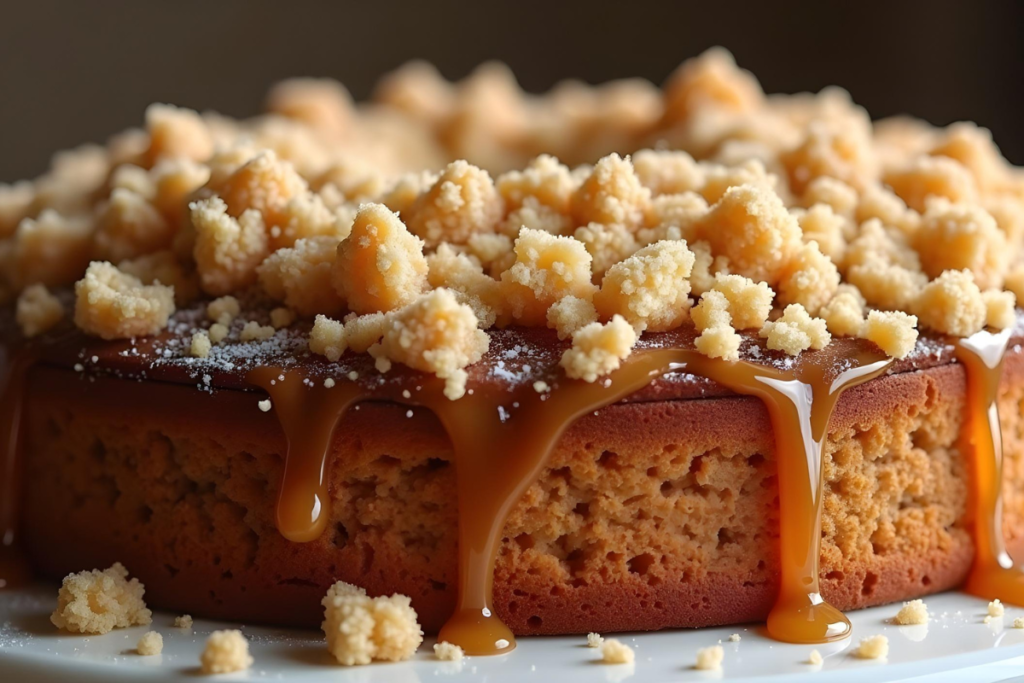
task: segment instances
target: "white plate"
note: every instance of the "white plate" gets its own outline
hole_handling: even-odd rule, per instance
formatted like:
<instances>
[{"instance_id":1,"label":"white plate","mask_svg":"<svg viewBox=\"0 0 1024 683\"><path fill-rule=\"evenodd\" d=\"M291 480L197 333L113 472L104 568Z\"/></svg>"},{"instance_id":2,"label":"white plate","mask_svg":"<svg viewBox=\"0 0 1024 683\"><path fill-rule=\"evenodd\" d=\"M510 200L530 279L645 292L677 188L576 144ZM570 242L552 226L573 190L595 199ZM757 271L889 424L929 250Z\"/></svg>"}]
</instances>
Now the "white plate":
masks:
<instances>
[{"instance_id":1,"label":"white plate","mask_svg":"<svg viewBox=\"0 0 1024 683\"><path fill-rule=\"evenodd\" d=\"M887 623L897 610L894 605L849 613L854 627L854 639L817 647L826 660L820 668L805 663L812 647L782 644L767 638L759 626L616 635L635 649L637 661L630 665L599 664L599 651L587 648L583 636L520 638L518 649L502 657L470 657L460 663L435 661L429 638L413 661L348 668L334 664L318 632L243 626L256 664L249 671L220 676L213 680L247 680L330 681L340 683L413 683L440 680L446 683L527 681L568 683L633 681L645 683L718 680L791 680L795 674L808 681L876 683L975 667L947 680L995 680L1024 672L1018 661L1011 666L994 666L990 663L1024 656L1024 629L1012 629L1013 617L1024 616L1024 610L1008 606L1004 618L984 625L987 602L953 591L926 599L933 619L927 626L900 627ZM58 632L48 621L57 593L52 585L0 593L0 681L17 683L91 681L111 683L126 681L186 681L198 676L198 657L209 631L236 625L197 619L191 632L173 628L173 615L156 613L150 626L115 631L103 636L77 636ZM884 633L891 643L888 661L863 661L850 654L860 637ZM726 655L721 672L696 671L692 667L697 649L721 642ZM164 637L163 655L143 658L133 651L140 636L148 630L158 630ZM731 633L740 633L740 642L729 642Z\"/></svg>"}]
</instances>

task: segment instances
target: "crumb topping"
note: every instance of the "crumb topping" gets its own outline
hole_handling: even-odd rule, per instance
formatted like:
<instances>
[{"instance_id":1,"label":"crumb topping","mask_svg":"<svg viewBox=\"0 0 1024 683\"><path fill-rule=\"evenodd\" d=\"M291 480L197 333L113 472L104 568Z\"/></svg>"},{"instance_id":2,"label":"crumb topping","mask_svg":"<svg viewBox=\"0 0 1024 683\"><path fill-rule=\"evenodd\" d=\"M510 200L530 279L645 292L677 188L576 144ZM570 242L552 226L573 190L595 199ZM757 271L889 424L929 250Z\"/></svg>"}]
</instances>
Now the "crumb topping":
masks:
<instances>
[{"instance_id":1,"label":"crumb topping","mask_svg":"<svg viewBox=\"0 0 1024 683\"><path fill-rule=\"evenodd\" d=\"M889 642L887 637L882 635L873 635L860 640L858 646L854 649L853 654L857 657L863 659L885 659L889 651Z\"/></svg>"},{"instance_id":2,"label":"crumb topping","mask_svg":"<svg viewBox=\"0 0 1024 683\"><path fill-rule=\"evenodd\" d=\"M919 625L928 623L929 619L928 609L925 603L919 599L905 602L894 618L895 623L901 625Z\"/></svg>"},{"instance_id":3,"label":"crumb topping","mask_svg":"<svg viewBox=\"0 0 1024 683\"><path fill-rule=\"evenodd\" d=\"M410 64L381 82L372 107L355 106L344 85L324 79L294 79L273 87L266 103L271 116L241 122L160 103L146 109L144 127L58 155L41 178L0 186L0 302L16 305L16 318L26 337L42 335L62 320L59 288L76 286L74 322L83 332L109 340L158 335L176 310L205 300L210 321L180 330L184 354L199 361L232 354L237 343L282 345L288 329L302 330L290 349L310 350L338 363L344 353L370 354L379 372L399 362L446 379L451 397L465 392L466 368L477 360L496 327L548 327L573 344L562 357L567 377L595 379L617 368L637 339L694 324L698 351L732 361L746 354L738 330L757 329L769 348L793 355L827 346L832 336L867 338L892 357L906 358L929 332L961 336L1015 325L1017 300L1024 295L1024 191L1020 173L1003 158L987 130L965 122L942 129L905 119L873 121L844 91L766 97L753 75L739 68L726 50L715 48L679 67L660 90L637 80L594 86L567 83L542 96L525 96L507 69L491 63L454 85L425 64ZM257 298L262 313L239 323L239 301Z\"/></svg>"},{"instance_id":4,"label":"crumb topping","mask_svg":"<svg viewBox=\"0 0 1024 683\"><path fill-rule=\"evenodd\" d=\"M724 649L720 644L706 648L697 650L695 668L699 670L719 670L724 659Z\"/></svg>"}]
</instances>

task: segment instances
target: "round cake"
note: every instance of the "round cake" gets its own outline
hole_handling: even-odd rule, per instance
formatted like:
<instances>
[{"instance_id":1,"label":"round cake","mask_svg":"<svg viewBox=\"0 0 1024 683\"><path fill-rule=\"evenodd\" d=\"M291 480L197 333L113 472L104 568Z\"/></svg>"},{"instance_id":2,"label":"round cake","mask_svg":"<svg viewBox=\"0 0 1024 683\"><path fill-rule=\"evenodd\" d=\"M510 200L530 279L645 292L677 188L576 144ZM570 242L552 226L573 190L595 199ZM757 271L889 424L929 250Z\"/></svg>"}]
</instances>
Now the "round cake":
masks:
<instances>
[{"instance_id":1,"label":"round cake","mask_svg":"<svg viewBox=\"0 0 1024 683\"><path fill-rule=\"evenodd\" d=\"M683 63L660 90L644 81L560 86L544 96L522 94L505 68L489 65L454 85L419 63L385 78L371 103L356 105L335 81L294 79L272 89L267 114L244 122L160 104L147 109L145 128L57 156L46 176L0 188L0 376L1 582L13 584L24 562L46 578L113 565L108 577L140 579L150 606L221 619L324 628L330 645L346 630L341 602L395 595L408 633L433 632L473 655L508 651L516 635L629 631L766 621L770 635L792 642L828 642L851 634L843 611L961 587L980 596L1024 603L1023 581L1005 553L1024 543L1024 353L1016 299L1024 294L1024 174L1001 156L987 131L966 123L941 129L905 117L874 122L841 91L770 97L720 49ZM371 658L329 645L342 664Z\"/></svg>"}]
</instances>

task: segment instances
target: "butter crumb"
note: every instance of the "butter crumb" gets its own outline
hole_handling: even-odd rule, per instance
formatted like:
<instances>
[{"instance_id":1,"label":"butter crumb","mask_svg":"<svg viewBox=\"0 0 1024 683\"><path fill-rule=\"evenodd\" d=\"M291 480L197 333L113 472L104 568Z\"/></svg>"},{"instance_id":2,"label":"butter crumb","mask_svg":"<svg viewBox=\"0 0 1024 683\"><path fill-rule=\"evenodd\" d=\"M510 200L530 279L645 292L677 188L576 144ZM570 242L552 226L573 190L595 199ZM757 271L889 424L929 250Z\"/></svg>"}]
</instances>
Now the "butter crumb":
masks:
<instances>
[{"instance_id":1,"label":"butter crumb","mask_svg":"<svg viewBox=\"0 0 1024 683\"><path fill-rule=\"evenodd\" d=\"M136 625L146 625L151 623L151 611L147 609L143 599L144 587L137 579L128 580L128 571L118 562L105 570L93 570L70 574L65 577L58 593L58 604L50 618L51 622L60 629L76 633L106 634L115 628L125 628Z\"/></svg>"},{"instance_id":2,"label":"butter crumb","mask_svg":"<svg viewBox=\"0 0 1024 683\"><path fill-rule=\"evenodd\" d=\"M539 230L523 228L514 244L515 263L501 275L502 289L508 312L513 319L527 326L539 326L545 324L548 308L557 301L567 296L573 296L587 301L592 300L596 288L591 281L591 270L592 258L582 243L569 237L558 236Z\"/></svg>"},{"instance_id":3,"label":"butter crumb","mask_svg":"<svg viewBox=\"0 0 1024 683\"><path fill-rule=\"evenodd\" d=\"M699 670L720 670L724 657L724 649L719 645L715 645L707 648L697 649L695 668Z\"/></svg>"},{"instance_id":4,"label":"butter crumb","mask_svg":"<svg viewBox=\"0 0 1024 683\"><path fill-rule=\"evenodd\" d=\"M227 336L229 331L226 325L219 323L215 323L209 328L208 335L212 344L217 344L224 340Z\"/></svg>"},{"instance_id":5,"label":"butter crumb","mask_svg":"<svg viewBox=\"0 0 1024 683\"><path fill-rule=\"evenodd\" d=\"M729 641L732 642L738 642L742 639L738 633L734 633L729 636Z\"/></svg>"},{"instance_id":6,"label":"butter crumb","mask_svg":"<svg viewBox=\"0 0 1024 683\"><path fill-rule=\"evenodd\" d=\"M191 219L195 232L194 258L203 289L209 294L222 295L242 289L257 280L257 267L270 252L267 230L260 212L253 209L246 210L236 218L228 213L228 207L220 197L215 196L210 198L196 201L190 204Z\"/></svg>"},{"instance_id":7,"label":"butter crumb","mask_svg":"<svg viewBox=\"0 0 1024 683\"><path fill-rule=\"evenodd\" d=\"M427 286L428 264L423 252L424 242L410 232L395 213L382 204L367 204L360 207L349 235L338 247L333 269L334 288L343 296L352 311L360 314L392 311L413 302Z\"/></svg>"},{"instance_id":8,"label":"butter crumb","mask_svg":"<svg viewBox=\"0 0 1024 683\"><path fill-rule=\"evenodd\" d=\"M328 389L335 387L336 383L334 379L332 378L326 378L323 383L323 386Z\"/></svg>"},{"instance_id":9,"label":"butter crumb","mask_svg":"<svg viewBox=\"0 0 1024 683\"><path fill-rule=\"evenodd\" d=\"M715 275L712 289L722 293L728 302L728 311L736 329L760 328L766 322L771 311L775 293L765 282L757 282L740 275L720 273Z\"/></svg>"},{"instance_id":10,"label":"butter crumb","mask_svg":"<svg viewBox=\"0 0 1024 683\"><path fill-rule=\"evenodd\" d=\"M452 291L442 288L424 295L414 302L394 313L384 333L381 345L382 357L426 372L430 372L444 379L453 378L452 385L445 390L456 394L460 381L464 389L465 376L460 371L467 366L478 362L489 346L489 336L478 328L478 320L470 307L459 303Z\"/></svg>"},{"instance_id":11,"label":"butter crumb","mask_svg":"<svg viewBox=\"0 0 1024 683\"><path fill-rule=\"evenodd\" d=\"M285 303L287 307L307 316L318 314L334 314L343 310L345 301L332 284L332 273L336 259L339 240L333 237L313 237L298 240L290 247L277 250L262 262L257 269L260 284L271 298Z\"/></svg>"},{"instance_id":12,"label":"butter crumb","mask_svg":"<svg viewBox=\"0 0 1024 683\"><path fill-rule=\"evenodd\" d=\"M925 603L920 599L916 599L908 602L904 602L902 607L895 616L894 623L901 625L919 625L928 623L929 619L928 609Z\"/></svg>"},{"instance_id":13,"label":"butter crumb","mask_svg":"<svg viewBox=\"0 0 1024 683\"><path fill-rule=\"evenodd\" d=\"M260 400L257 405L259 409L263 412L268 412L271 410L272 406L271 400L266 399L264 400Z\"/></svg>"},{"instance_id":14,"label":"butter crumb","mask_svg":"<svg viewBox=\"0 0 1024 683\"><path fill-rule=\"evenodd\" d=\"M593 382L599 377L618 369L622 361L630 355L638 336L634 329L621 315L615 315L607 324L595 322L580 329L573 335L571 348L566 350L561 357L560 364L570 378Z\"/></svg>"},{"instance_id":15,"label":"butter crumb","mask_svg":"<svg viewBox=\"0 0 1024 683\"><path fill-rule=\"evenodd\" d=\"M814 666L818 666L822 665L823 661L823 657L818 650L814 649L810 653L808 657L807 663Z\"/></svg>"},{"instance_id":16,"label":"butter crumb","mask_svg":"<svg viewBox=\"0 0 1024 683\"><path fill-rule=\"evenodd\" d=\"M987 314L987 307L971 271L947 270L921 290L914 305L914 311L922 325L936 331L961 337L969 336L981 330L985 323Z\"/></svg>"},{"instance_id":17,"label":"butter crumb","mask_svg":"<svg viewBox=\"0 0 1024 683\"><path fill-rule=\"evenodd\" d=\"M635 656L633 649L629 646L616 639L605 639L600 645L602 657L602 662L606 664L626 664L634 662Z\"/></svg>"},{"instance_id":18,"label":"butter crumb","mask_svg":"<svg viewBox=\"0 0 1024 683\"><path fill-rule=\"evenodd\" d=\"M600 634L593 632L587 634L587 646L594 649L599 648L602 644L604 642L604 638Z\"/></svg>"},{"instance_id":19,"label":"butter crumb","mask_svg":"<svg viewBox=\"0 0 1024 683\"><path fill-rule=\"evenodd\" d=\"M1013 628L1018 629L1024 629L1024 618L1018 617L1013 620Z\"/></svg>"},{"instance_id":20,"label":"butter crumb","mask_svg":"<svg viewBox=\"0 0 1024 683\"><path fill-rule=\"evenodd\" d=\"M215 299L208 304L206 310L207 316L210 320L225 326L230 325L233 320L240 314L241 307L237 299L233 296L227 295Z\"/></svg>"},{"instance_id":21,"label":"butter crumb","mask_svg":"<svg viewBox=\"0 0 1024 683\"><path fill-rule=\"evenodd\" d=\"M317 315L309 337L309 347L312 352L323 356L332 362L337 362L347 349L347 343L344 324L323 315Z\"/></svg>"},{"instance_id":22,"label":"butter crumb","mask_svg":"<svg viewBox=\"0 0 1024 683\"><path fill-rule=\"evenodd\" d=\"M555 329L560 340L568 339L578 330L585 326L598 320L597 310L592 302L571 295L562 298L551 305L547 312L547 324L549 328Z\"/></svg>"},{"instance_id":23,"label":"butter crumb","mask_svg":"<svg viewBox=\"0 0 1024 683\"><path fill-rule=\"evenodd\" d=\"M988 603L987 610L988 615L994 617L1000 617L1004 616L1005 610L1004 606L998 598Z\"/></svg>"},{"instance_id":24,"label":"butter crumb","mask_svg":"<svg viewBox=\"0 0 1024 683\"><path fill-rule=\"evenodd\" d=\"M663 240L643 248L625 260L612 266L605 275L600 290L594 297L594 302L600 315L606 319L618 314L638 330L663 331L675 328L685 319L689 307L690 275L696 258L684 241Z\"/></svg>"},{"instance_id":25,"label":"butter crumb","mask_svg":"<svg viewBox=\"0 0 1024 683\"><path fill-rule=\"evenodd\" d=\"M410 230L429 246L434 247L444 241L453 244L463 244L475 233L493 232L503 213L504 203L489 174L485 171L463 160L458 160L450 163L429 190L418 197L404 214Z\"/></svg>"},{"instance_id":26,"label":"butter crumb","mask_svg":"<svg viewBox=\"0 0 1024 683\"><path fill-rule=\"evenodd\" d=\"M917 324L917 318L901 311L883 311L871 310L868 315L862 331L862 337L871 341L890 357L901 359L906 357L914 348L918 337Z\"/></svg>"},{"instance_id":27,"label":"butter crumb","mask_svg":"<svg viewBox=\"0 0 1024 683\"><path fill-rule=\"evenodd\" d=\"M696 349L710 358L721 358L727 361L735 361L739 359L739 348L741 339L732 326L732 320L728 309L729 301L721 291L711 290L702 295L700 301L691 311L691 316L700 335L695 340Z\"/></svg>"},{"instance_id":28,"label":"butter crumb","mask_svg":"<svg viewBox=\"0 0 1024 683\"><path fill-rule=\"evenodd\" d=\"M211 633L200 656L200 665L202 673L207 675L231 673L249 668L253 663L253 659L249 653L248 641L239 630L219 630Z\"/></svg>"},{"instance_id":29,"label":"butter crumb","mask_svg":"<svg viewBox=\"0 0 1024 683\"><path fill-rule=\"evenodd\" d=\"M571 211L575 224L582 226L590 223L619 224L634 230L643 223L650 205L651 191L643 186L633 167L629 157L623 158L614 153L599 160L582 184L573 194L571 202Z\"/></svg>"},{"instance_id":30,"label":"butter crumb","mask_svg":"<svg viewBox=\"0 0 1024 683\"><path fill-rule=\"evenodd\" d=\"M549 386L545 381L538 380L533 383L533 389L538 393L545 393L551 390Z\"/></svg>"},{"instance_id":31,"label":"butter crumb","mask_svg":"<svg viewBox=\"0 0 1024 683\"><path fill-rule=\"evenodd\" d=\"M124 339L155 334L166 327L168 319L175 309L173 288L160 285L143 286L139 279L124 273L108 262L93 262L89 266L83 278L76 283L75 324L86 333L106 339Z\"/></svg>"},{"instance_id":32,"label":"butter crumb","mask_svg":"<svg viewBox=\"0 0 1024 683\"><path fill-rule=\"evenodd\" d=\"M830 333L837 336L855 337L861 334L865 318L864 310L866 302L856 287L846 284L840 284L831 300L819 311L820 317L824 319Z\"/></svg>"},{"instance_id":33,"label":"butter crumb","mask_svg":"<svg viewBox=\"0 0 1024 683\"><path fill-rule=\"evenodd\" d=\"M1012 327L1016 321L1015 305L1016 307L1016 298L1012 291L986 290L981 294L986 307L986 313L985 326L1000 330Z\"/></svg>"},{"instance_id":34,"label":"butter crumb","mask_svg":"<svg viewBox=\"0 0 1024 683\"><path fill-rule=\"evenodd\" d=\"M328 650L340 664L348 666L368 664L372 661L400 661L408 659L414 655L423 638L417 615L408 596L397 595L369 598L362 588L339 581L330 588L322 601L325 611L322 627L326 636Z\"/></svg>"},{"instance_id":35,"label":"butter crumb","mask_svg":"<svg viewBox=\"0 0 1024 683\"><path fill-rule=\"evenodd\" d=\"M442 641L434 644L433 648L436 659L443 661L449 661L458 662L462 661L465 655L464 650L459 646L446 641Z\"/></svg>"},{"instance_id":36,"label":"butter crumb","mask_svg":"<svg viewBox=\"0 0 1024 683\"><path fill-rule=\"evenodd\" d=\"M163 639L161 633L150 631L141 636L137 644L137 653L142 656L150 656L161 655L163 648Z\"/></svg>"},{"instance_id":37,"label":"butter crumb","mask_svg":"<svg viewBox=\"0 0 1024 683\"><path fill-rule=\"evenodd\" d=\"M244 326L240 334L240 338L242 342L253 341L263 341L269 339L274 336L275 330L273 326L264 326L255 321L248 321Z\"/></svg>"},{"instance_id":38,"label":"butter crumb","mask_svg":"<svg viewBox=\"0 0 1024 683\"><path fill-rule=\"evenodd\" d=\"M206 331L198 330L192 336L190 346L190 355L194 357L203 358L208 357L212 347L210 338Z\"/></svg>"},{"instance_id":39,"label":"butter crumb","mask_svg":"<svg viewBox=\"0 0 1024 683\"><path fill-rule=\"evenodd\" d=\"M64 308L60 300L49 292L44 284L34 284L23 290L18 299L16 310L16 320L23 334L27 337L34 337L47 331L56 325L63 318L65 313Z\"/></svg>"},{"instance_id":40,"label":"butter crumb","mask_svg":"<svg viewBox=\"0 0 1024 683\"><path fill-rule=\"evenodd\" d=\"M193 619L190 615L186 614L179 616L175 617L174 624L174 628L187 629L191 629L193 625Z\"/></svg>"},{"instance_id":41,"label":"butter crumb","mask_svg":"<svg viewBox=\"0 0 1024 683\"><path fill-rule=\"evenodd\" d=\"M887 637L882 635L876 635L861 639L859 644L853 653L856 657L864 659L886 659L889 649L889 643Z\"/></svg>"},{"instance_id":42,"label":"butter crumb","mask_svg":"<svg viewBox=\"0 0 1024 683\"><path fill-rule=\"evenodd\" d=\"M827 330L825 321L818 318L812 318L800 304L791 304L785 308L781 317L772 322L766 322L759 332L760 337L766 338L768 349L781 350L790 355L794 356L807 349L817 350L825 347L831 341L831 336Z\"/></svg>"}]
</instances>

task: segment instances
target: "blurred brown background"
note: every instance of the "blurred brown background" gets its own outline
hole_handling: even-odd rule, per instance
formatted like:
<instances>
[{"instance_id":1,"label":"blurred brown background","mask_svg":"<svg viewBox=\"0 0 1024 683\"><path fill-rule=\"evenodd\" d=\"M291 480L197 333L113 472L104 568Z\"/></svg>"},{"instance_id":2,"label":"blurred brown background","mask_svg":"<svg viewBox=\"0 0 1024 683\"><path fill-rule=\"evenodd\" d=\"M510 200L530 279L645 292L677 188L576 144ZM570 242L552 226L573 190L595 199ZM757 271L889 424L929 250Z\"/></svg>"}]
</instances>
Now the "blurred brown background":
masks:
<instances>
[{"instance_id":1,"label":"blurred brown background","mask_svg":"<svg viewBox=\"0 0 1024 683\"><path fill-rule=\"evenodd\" d=\"M563 77L578 77L593 82L624 76L644 76L659 84L680 61L718 43L731 49L741 66L755 71L767 92L815 91L834 82L848 89L875 117L910 111L938 124L971 118L990 128L1011 162L1024 163L1024 41L1020 40L1024 3L954 1L823 3L797 2L534 2L263 2L239 0L158 2L54 0L0 1L0 182L39 174L53 151L87 141L102 141L112 133L140 122L146 104L161 101L240 116L257 112L268 84L295 75L333 76L344 82L357 98L367 96L377 76L416 56L433 61L448 78L462 77L483 59L508 61L526 89L541 92Z\"/></svg>"}]
</instances>

